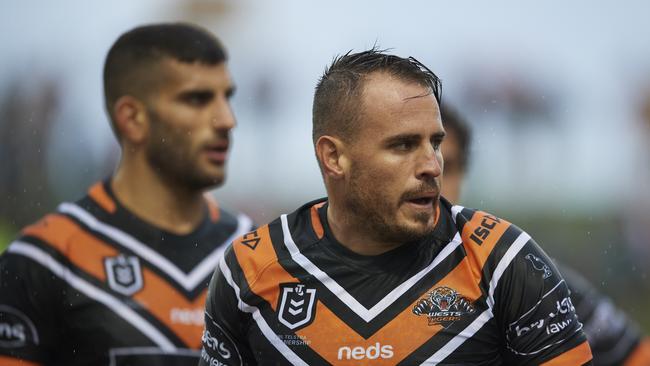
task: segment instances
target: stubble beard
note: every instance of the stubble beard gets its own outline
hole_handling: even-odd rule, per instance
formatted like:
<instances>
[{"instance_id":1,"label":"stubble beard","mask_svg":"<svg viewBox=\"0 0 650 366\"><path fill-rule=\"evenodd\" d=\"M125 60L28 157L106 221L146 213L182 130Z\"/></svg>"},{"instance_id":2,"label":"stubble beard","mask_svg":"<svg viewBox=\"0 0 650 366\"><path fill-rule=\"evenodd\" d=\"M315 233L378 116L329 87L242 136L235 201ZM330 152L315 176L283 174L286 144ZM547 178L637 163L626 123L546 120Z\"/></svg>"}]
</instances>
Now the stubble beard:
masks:
<instances>
[{"instance_id":1,"label":"stubble beard","mask_svg":"<svg viewBox=\"0 0 650 366\"><path fill-rule=\"evenodd\" d=\"M404 201L393 204L389 198L379 192L372 192L368 184L364 184L360 178L362 174L357 167L350 180L346 202L347 210L352 216L356 224L364 228L367 233L379 241L397 243L405 243L421 241L434 231L433 225L429 226L431 215L424 212L415 213L415 220L422 225L415 227L399 223L396 214Z\"/></svg>"},{"instance_id":2,"label":"stubble beard","mask_svg":"<svg viewBox=\"0 0 650 366\"><path fill-rule=\"evenodd\" d=\"M181 133L176 132L165 124L156 113L150 111L151 123L151 133L150 142L146 149L146 158L149 164L163 181L189 193L196 192L202 192L210 188L221 185L225 179L224 175L217 177L202 173L197 165L197 157L194 157L191 150L191 142Z\"/></svg>"}]
</instances>

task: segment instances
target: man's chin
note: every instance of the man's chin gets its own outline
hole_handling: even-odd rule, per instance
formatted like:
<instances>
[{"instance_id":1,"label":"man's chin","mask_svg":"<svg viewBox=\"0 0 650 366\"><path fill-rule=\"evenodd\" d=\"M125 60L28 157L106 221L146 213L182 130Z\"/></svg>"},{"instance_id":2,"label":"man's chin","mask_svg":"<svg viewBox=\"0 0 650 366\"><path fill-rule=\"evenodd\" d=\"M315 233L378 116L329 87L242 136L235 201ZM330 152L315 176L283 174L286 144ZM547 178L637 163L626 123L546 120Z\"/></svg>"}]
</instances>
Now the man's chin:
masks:
<instances>
[{"instance_id":1,"label":"man's chin","mask_svg":"<svg viewBox=\"0 0 650 366\"><path fill-rule=\"evenodd\" d=\"M220 187L225 182L225 176L221 175L204 175L200 176L195 176L192 180L192 178L183 179L184 185L191 190L208 190Z\"/></svg>"},{"instance_id":2,"label":"man's chin","mask_svg":"<svg viewBox=\"0 0 650 366\"><path fill-rule=\"evenodd\" d=\"M433 232L435 228L433 217L429 215L429 218L419 217L420 218L412 217L403 221L399 228L400 235L403 236L400 240L409 242L412 241L420 240L427 236Z\"/></svg>"},{"instance_id":3,"label":"man's chin","mask_svg":"<svg viewBox=\"0 0 650 366\"><path fill-rule=\"evenodd\" d=\"M223 166L212 166L207 169L203 169L202 173L199 177L199 180L203 181L206 184L210 186L219 186L223 184L226 178L225 170Z\"/></svg>"}]
</instances>

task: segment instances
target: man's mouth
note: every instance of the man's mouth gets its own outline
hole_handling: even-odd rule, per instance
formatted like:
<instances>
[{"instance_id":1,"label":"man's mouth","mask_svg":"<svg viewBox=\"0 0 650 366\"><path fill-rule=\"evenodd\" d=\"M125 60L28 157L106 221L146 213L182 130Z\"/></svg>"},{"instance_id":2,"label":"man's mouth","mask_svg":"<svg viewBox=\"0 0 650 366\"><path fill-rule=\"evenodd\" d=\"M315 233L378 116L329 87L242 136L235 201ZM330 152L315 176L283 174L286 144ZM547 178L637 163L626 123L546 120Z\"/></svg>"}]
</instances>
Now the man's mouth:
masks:
<instances>
[{"instance_id":1,"label":"man's mouth","mask_svg":"<svg viewBox=\"0 0 650 366\"><path fill-rule=\"evenodd\" d=\"M227 156L229 144L227 140L223 142L215 143L207 145L204 150L209 160L214 163L221 164L225 163Z\"/></svg>"},{"instance_id":2,"label":"man's mouth","mask_svg":"<svg viewBox=\"0 0 650 366\"><path fill-rule=\"evenodd\" d=\"M426 207L431 207L435 202L438 196L436 192L424 192L407 196L404 201L413 204L417 206Z\"/></svg>"}]
</instances>

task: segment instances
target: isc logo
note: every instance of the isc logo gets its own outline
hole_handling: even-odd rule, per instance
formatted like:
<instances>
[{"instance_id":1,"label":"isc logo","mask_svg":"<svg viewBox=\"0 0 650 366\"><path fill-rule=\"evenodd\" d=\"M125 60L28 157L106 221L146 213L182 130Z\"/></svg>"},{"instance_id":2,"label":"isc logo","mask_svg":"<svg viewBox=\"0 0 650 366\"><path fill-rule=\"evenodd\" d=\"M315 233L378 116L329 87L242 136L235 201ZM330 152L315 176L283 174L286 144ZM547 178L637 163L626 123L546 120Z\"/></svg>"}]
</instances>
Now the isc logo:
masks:
<instances>
[{"instance_id":1,"label":"isc logo","mask_svg":"<svg viewBox=\"0 0 650 366\"><path fill-rule=\"evenodd\" d=\"M392 345L386 345L382 346L378 341L375 345L370 346L366 348L359 346L352 348L346 346L339 348L338 353L338 359L341 360L345 359L348 360L352 359L356 360L369 359L379 359L377 358L387 359L392 358L394 354Z\"/></svg>"},{"instance_id":2,"label":"isc logo","mask_svg":"<svg viewBox=\"0 0 650 366\"><path fill-rule=\"evenodd\" d=\"M481 226L477 227L474 231L469 237L479 245L481 245L486 238L490 235L491 231L497 224L501 222L501 220L494 216L490 215L486 215L483 219L480 224Z\"/></svg>"}]
</instances>

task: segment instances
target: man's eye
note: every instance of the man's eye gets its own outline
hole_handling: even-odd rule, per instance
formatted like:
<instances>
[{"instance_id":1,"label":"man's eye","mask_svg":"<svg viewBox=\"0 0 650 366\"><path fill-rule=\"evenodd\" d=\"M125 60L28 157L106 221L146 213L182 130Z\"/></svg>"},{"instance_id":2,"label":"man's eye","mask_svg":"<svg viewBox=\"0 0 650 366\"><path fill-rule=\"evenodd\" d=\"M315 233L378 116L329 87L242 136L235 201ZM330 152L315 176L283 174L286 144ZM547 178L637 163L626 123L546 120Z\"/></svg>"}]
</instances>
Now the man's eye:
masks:
<instances>
[{"instance_id":1,"label":"man's eye","mask_svg":"<svg viewBox=\"0 0 650 366\"><path fill-rule=\"evenodd\" d=\"M432 140L432 145L434 149L434 150L439 151L443 142L443 138L437 137L433 139Z\"/></svg>"},{"instance_id":2,"label":"man's eye","mask_svg":"<svg viewBox=\"0 0 650 366\"><path fill-rule=\"evenodd\" d=\"M196 106L201 106L206 104L210 101L212 97L212 93L191 93L186 95L183 99L186 102L191 105Z\"/></svg>"},{"instance_id":3,"label":"man's eye","mask_svg":"<svg viewBox=\"0 0 650 366\"><path fill-rule=\"evenodd\" d=\"M394 149L401 151L407 151L413 148L414 144L415 143L409 142L401 142L394 145L393 144Z\"/></svg>"}]
</instances>

